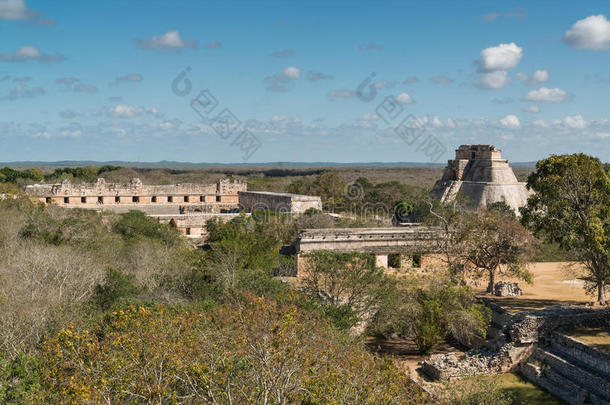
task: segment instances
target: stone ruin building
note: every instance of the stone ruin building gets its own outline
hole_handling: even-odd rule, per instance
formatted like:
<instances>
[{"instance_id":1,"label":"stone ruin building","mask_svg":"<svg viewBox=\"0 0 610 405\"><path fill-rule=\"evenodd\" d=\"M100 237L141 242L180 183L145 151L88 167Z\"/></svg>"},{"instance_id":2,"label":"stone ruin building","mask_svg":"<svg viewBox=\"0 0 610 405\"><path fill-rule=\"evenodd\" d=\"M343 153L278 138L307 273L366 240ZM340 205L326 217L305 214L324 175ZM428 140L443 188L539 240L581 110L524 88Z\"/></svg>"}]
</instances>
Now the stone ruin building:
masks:
<instances>
[{"instance_id":1,"label":"stone ruin building","mask_svg":"<svg viewBox=\"0 0 610 405\"><path fill-rule=\"evenodd\" d=\"M48 204L53 203L60 206L90 208L105 208L114 206L155 205L175 206L204 203L221 209L224 204L230 208L238 204L238 191L247 191L247 184L243 182L224 179L215 184L186 184L164 185L145 185L137 178L132 179L130 183L125 184L113 183L106 183L102 177L94 183L73 184L67 180L57 184L38 184L26 186L26 193Z\"/></svg>"},{"instance_id":2,"label":"stone ruin building","mask_svg":"<svg viewBox=\"0 0 610 405\"><path fill-rule=\"evenodd\" d=\"M303 277L307 271L307 254L317 250L327 250L341 252L351 252L355 251L369 253L375 257L377 266L396 272L421 268L424 269L442 266L442 261L439 257L436 242L438 235L438 229L424 226L411 226L409 227L375 228L344 228L306 229L299 231L295 245L297 257L297 277Z\"/></svg>"},{"instance_id":3,"label":"stone ruin building","mask_svg":"<svg viewBox=\"0 0 610 405\"><path fill-rule=\"evenodd\" d=\"M437 181L431 193L442 202L450 202L459 196L465 200L466 204L474 208L481 208L491 203L503 201L517 213L519 208L525 205L530 192L526 188L525 183L518 181L507 160L501 158L501 151L492 145L461 145L456 151L455 159L449 160L441 179Z\"/></svg>"},{"instance_id":4,"label":"stone ruin building","mask_svg":"<svg viewBox=\"0 0 610 405\"><path fill-rule=\"evenodd\" d=\"M321 197L282 193L247 191L247 182L231 179L223 179L213 184L201 184L145 185L136 177L126 184L108 183L101 177L95 183L82 183L74 184L67 180L56 184L38 184L26 186L25 191L32 198L47 204L53 204L68 208L80 208L126 212L130 210L138 210L176 228L184 235L190 238L202 238L206 236L206 222L213 217L224 221L228 221L243 212L249 213L257 209L266 209L276 212L298 214L312 208L322 211Z\"/></svg>"},{"instance_id":5,"label":"stone ruin building","mask_svg":"<svg viewBox=\"0 0 610 405\"><path fill-rule=\"evenodd\" d=\"M569 404L576 405L586 404L605 405L610 404L610 353L569 336L571 331L589 327L606 328L610 327L610 309L573 306L553 306L543 309L512 312L487 299L482 299L492 311L491 322L486 341L464 342L464 345L476 347L464 354L452 353L433 354L421 363L422 371L435 380L449 380L483 374L493 374L519 371L524 378L554 394Z\"/></svg>"}]
</instances>

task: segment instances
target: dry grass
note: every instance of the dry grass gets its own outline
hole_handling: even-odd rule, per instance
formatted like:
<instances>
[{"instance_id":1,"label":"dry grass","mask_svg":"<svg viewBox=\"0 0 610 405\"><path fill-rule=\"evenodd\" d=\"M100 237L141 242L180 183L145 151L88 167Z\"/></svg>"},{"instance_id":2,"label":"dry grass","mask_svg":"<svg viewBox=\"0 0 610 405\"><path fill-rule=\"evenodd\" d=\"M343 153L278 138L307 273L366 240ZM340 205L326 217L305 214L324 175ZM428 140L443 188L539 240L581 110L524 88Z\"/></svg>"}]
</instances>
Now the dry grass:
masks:
<instances>
[{"instance_id":1,"label":"dry grass","mask_svg":"<svg viewBox=\"0 0 610 405\"><path fill-rule=\"evenodd\" d=\"M496 302L511 311L517 311L537 309L542 309L553 305L568 304L580 304L592 302L594 297L588 296L583 288L583 281L576 278L583 271L580 264L569 262L547 262L543 263L533 263L530 268L530 272L534 275L533 284L528 284L521 280L502 277L502 281L516 281L523 290L523 295L519 297L490 297ZM478 295L485 296L486 281L481 280L478 285L473 285Z\"/></svg>"}]
</instances>

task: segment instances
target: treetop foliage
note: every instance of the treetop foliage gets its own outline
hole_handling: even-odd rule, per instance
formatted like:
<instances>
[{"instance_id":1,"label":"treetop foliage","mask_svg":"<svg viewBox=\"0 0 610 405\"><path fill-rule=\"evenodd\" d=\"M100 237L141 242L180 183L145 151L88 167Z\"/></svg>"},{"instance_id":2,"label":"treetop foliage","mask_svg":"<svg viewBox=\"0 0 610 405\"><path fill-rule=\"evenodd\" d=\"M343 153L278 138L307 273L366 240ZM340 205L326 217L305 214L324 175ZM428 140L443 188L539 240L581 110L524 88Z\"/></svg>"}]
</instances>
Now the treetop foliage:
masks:
<instances>
[{"instance_id":1,"label":"treetop foliage","mask_svg":"<svg viewBox=\"0 0 610 405\"><path fill-rule=\"evenodd\" d=\"M602 165L599 159L581 153L569 155L553 155L537 163L536 170L528 178L528 187L536 192L528 200L528 205L521 210L523 223L548 240L556 243L576 256L578 260L584 264L588 273L585 279L592 289L597 289L598 302L605 303L605 290L610 282L610 173L607 165Z\"/></svg>"}]
</instances>

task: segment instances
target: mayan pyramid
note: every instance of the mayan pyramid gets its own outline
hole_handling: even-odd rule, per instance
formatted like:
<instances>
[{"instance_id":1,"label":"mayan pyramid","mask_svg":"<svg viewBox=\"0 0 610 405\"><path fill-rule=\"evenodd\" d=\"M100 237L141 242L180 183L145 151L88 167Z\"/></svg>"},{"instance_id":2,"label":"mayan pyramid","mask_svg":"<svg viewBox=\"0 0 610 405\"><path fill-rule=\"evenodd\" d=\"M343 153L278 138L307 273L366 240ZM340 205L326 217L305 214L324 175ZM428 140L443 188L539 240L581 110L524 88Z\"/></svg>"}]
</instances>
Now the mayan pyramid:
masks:
<instances>
[{"instance_id":1,"label":"mayan pyramid","mask_svg":"<svg viewBox=\"0 0 610 405\"><path fill-rule=\"evenodd\" d=\"M474 208L480 208L494 202L503 201L518 213L518 208L524 206L530 193L523 182L518 182L516 177L507 160L501 158L501 151L492 145L461 145L456 151L455 159L449 160L441 179L436 182L432 192L434 196L444 202L452 201L458 196L464 199L468 205Z\"/></svg>"}]
</instances>

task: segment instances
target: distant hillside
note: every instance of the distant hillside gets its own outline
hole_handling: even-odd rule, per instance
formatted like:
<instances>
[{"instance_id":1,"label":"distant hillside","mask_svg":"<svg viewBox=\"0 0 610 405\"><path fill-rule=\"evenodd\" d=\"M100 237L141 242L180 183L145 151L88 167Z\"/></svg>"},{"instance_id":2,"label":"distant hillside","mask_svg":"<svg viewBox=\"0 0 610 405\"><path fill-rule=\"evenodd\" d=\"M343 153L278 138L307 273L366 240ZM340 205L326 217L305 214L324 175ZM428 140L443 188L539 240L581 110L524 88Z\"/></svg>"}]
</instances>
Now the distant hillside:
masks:
<instances>
[{"instance_id":1,"label":"distant hillside","mask_svg":"<svg viewBox=\"0 0 610 405\"><path fill-rule=\"evenodd\" d=\"M169 161L149 162L117 161L69 161L52 161L48 162L40 161L24 161L6 162L0 163L0 166L19 167L69 167L113 165L118 166L138 168L181 168L185 169L218 168L317 168L342 167L444 167L446 163L404 162L352 162L348 163L330 162L273 162L251 163L200 163ZM535 166L535 162L511 162L511 166Z\"/></svg>"}]
</instances>

